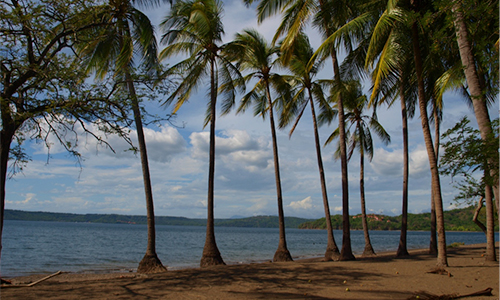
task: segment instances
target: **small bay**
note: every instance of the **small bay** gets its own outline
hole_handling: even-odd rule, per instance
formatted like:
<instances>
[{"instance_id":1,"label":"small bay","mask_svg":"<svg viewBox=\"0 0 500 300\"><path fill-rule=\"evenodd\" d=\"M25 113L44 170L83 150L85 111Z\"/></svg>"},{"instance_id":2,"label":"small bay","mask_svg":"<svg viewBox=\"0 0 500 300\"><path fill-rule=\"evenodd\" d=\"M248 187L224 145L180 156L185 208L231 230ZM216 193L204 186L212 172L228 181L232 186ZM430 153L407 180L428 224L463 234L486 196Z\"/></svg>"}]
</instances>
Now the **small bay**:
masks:
<instances>
[{"instance_id":1,"label":"small bay","mask_svg":"<svg viewBox=\"0 0 500 300\"><path fill-rule=\"evenodd\" d=\"M10 277L53 272L60 270L66 272L121 272L134 271L145 253L147 237L147 225L83 223L4 220L3 245L1 260L1 277ZM271 260L278 245L278 228L257 228L215 227L216 240L223 259L228 264L259 262ZM156 245L159 258L170 269L198 267L205 240L205 226L180 226L158 225L156 229L157 237ZM305 230L286 228L288 248L294 259L323 256L326 245L326 230ZM376 252L396 251L399 241L400 231L370 231L372 245ZM483 232L447 232L446 236L447 244L456 243L474 244L487 242ZM430 233L410 231L408 235L408 249L428 248ZM363 231L351 231L352 248L355 255L361 254L364 248ZM336 230L334 234L338 247L341 248L342 231ZM498 232L494 237L498 242Z\"/></svg>"}]
</instances>

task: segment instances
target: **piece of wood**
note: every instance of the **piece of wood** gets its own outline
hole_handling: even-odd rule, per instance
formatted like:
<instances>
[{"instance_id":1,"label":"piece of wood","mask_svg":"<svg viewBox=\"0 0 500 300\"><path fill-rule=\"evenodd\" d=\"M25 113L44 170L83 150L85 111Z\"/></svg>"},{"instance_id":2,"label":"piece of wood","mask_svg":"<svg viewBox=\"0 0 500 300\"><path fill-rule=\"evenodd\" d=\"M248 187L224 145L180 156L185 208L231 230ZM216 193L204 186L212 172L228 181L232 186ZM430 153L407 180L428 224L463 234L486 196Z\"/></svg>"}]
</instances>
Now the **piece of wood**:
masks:
<instances>
[{"instance_id":1,"label":"piece of wood","mask_svg":"<svg viewBox=\"0 0 500 300\"><path fill-rule=\"evenodd\" d=\"M59 271L55 273L47 276L41 279L27 285L29 287L33 286L52 277L53 277L62 273L62 271Z\"/></svg>"},{"instance_id":2,"label":"piece of wood","mask_svg":"<svg viewBox=\"0 0 500 300\"><path fill-rule=\"evenodd\" d=\"M55 273L47 276L43 278L29 284L14 284L4 285L0 286L3 288L16 287L31 287L37 284L55 276L64 273L61 271L59 271Z\"/></svg>"}]
</instances>

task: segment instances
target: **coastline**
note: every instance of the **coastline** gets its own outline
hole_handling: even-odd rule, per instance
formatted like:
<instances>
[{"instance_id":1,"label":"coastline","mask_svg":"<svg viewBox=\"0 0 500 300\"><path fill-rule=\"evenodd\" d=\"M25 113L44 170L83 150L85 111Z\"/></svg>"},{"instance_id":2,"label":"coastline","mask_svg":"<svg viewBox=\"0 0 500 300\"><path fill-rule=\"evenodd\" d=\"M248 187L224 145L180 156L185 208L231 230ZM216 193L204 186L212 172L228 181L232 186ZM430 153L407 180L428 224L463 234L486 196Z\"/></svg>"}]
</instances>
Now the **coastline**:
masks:
<instances>
[{"instance_id":1,"label":"coastline","mask_svg":"<svg viewBox=\"0 0 500 300\"><path fill-rule=\"evenodd\" d=\"M419 294L419 299L426 299L424 292L436 295L465 294L491 288L493 296L476 296L467 299L499 299L499 275L498 262L485 262L482 255L485 251L485 243L448 248L448 274L442 275L427 273L435 267L435 257L426 253L428 249L410 250L410 258L394 259L395 251L378 253L376 257L366 258L356 256L356 261L324 262L322 257L299 259L292 263L273 263L267 262L229 265L206 268L194 268L171 270L160 274L114 273L64 273L50 278L31 287L2 287L0 292L2 299L160 299L294 299L409 299ZM33 283L48 274L35 275L11 278L12 286L18 286ZM498 256L498 243L496 245Z\"/></svg>"}]
</instances>

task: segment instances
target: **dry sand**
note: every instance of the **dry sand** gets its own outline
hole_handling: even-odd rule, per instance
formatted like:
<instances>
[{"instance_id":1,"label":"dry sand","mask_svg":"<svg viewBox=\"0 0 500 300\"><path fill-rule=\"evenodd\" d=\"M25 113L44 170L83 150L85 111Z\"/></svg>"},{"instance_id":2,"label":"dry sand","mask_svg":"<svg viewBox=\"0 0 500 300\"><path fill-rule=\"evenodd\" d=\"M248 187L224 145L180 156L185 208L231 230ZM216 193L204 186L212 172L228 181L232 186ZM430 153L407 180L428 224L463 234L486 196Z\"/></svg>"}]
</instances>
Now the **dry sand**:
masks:
<instances>
[{"instance_id":1,"label":"dry sand","mask_svg":"<svg viewBox=\"0 0 500 300\"><path fill-rule=\"evenodd\" d=\"M426 293L434 295L465 295L492 287L492 296L482 296L468 297L464 299L499 299L499 262L485 262L483 255L485 251L485 245L470 245L448 249L449 274L440 275L427 273L435 268L436 259L423 250L410 251L411 257L403 259L394 259L394 253L383 253L374 258L359 258L355 261L338 262L324 262L319 259L308 259L287 263L262 263L222 266L200 269L185 269L150 275L132 273L88 274L75 274L65 273L53 277L30 287L20 287L48 275L12 278L12 287L2 287L0 294L1 300L16 299L63 299L67 300L80 299L430 299ZM458 299L441 297L432 299Z\"/></svg>"}]
</instances>

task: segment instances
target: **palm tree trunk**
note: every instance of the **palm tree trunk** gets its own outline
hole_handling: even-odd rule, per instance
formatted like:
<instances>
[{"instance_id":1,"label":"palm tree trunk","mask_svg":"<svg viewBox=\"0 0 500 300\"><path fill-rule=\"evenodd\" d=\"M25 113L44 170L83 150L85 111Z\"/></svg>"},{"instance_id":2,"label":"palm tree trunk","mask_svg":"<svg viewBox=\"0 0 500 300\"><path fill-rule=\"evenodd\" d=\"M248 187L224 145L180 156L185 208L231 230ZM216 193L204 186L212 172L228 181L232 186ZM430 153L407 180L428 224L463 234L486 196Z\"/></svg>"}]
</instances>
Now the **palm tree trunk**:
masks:
<instances>
[{"instance_id":1,"label":"palm tree trunk","mask_svg":"<svg viewBox=\"0 0 500 300\"><path fill-rule=\"evenodd\" d=\"M345 119L342 95L339 95L337 102L339 125L339 133L340 153L341 163L342 185L342 215L343 233L342 246L340 256L340 261L354 260L355 258L352 252L350 233L349 210L348 176L346 141L345 128ZM341 81L338 60L335 50L333 50L331 55L334 72L334 77L336 82L340 87Z\"/></svg>"},{"instance_id":2,"label":"palm tree trunk","mask_svg":"<svg viewBox=\"0 0 500 300\"><path fill-rule=\"evenodd\" d=\"M273 262L293 261L288 249L287 248L285 230L285 224L283 206L281 183L279 165L279 161L277 140L273 112L273 106L270 93L269 84L266 83L266 94L268 102L269 108L269 115L273 146L273 153L275 172L275 177L277 196L278 209L279 223L279 243L278 248L273 257Z\"/></svg>"},{"instance_id":3,"label":"palm tree trunk","mask_svg":"<svg viewBox=\"0 0 500 300\"><path fill-rule=\"evenodd\" d=\"M364 153L362 146L364 146L360 145L360 192L361 204L362 222L363 230L364 234L365 246L362 256L367 257L375 255L369 236L369 232L368 227L366 209L365 197L364 186Z\"/></svg>"},{"instance_id":4,"label":"palm tree trunk","mask_svg":"<svg viewBox=\"0 0 500 300\"><path fill-rule=\"evenodd\" d=\"M277 196L278 209L279 221L279 243L278 248L273 258L273 262L293 261L288 249L287 249L285 229L285 224L283 206L281 183L280 177L278 149L276 133L273 112L273 107L270 94L269 88L267 85L266 89L268 100L270 120L271 131L272 135L273 147L273 152L275 172L275 176Z\"/></svg>"},{"instance_id":5,"label":"palm tree trunk","mask_svg":"<svg viewBox=\"0 0 500 300\"><path fill-rule=\"evenodd\" d=\"M487 105L475 64L475 60L472 49L472 46L468 36L468 31L461 8L461 6L458 0L453 0L452 11L454 15L454 23L456 31L457 41L459 47L459 51L464 71L471 97L476 118L481 135L482 140L487 144L493 131L491 125ZM492 185L495 201L498 208L499 202L499 180L497 176L493 185ZM489 158L489 165L496 165L494 160L498 160L498 157L494 158ZM490 174L494 177L495 170L490 170Z\"/></svg>"},{"instance_id":6,"label":"palm tree trunk","mask_svg":"<svg viewBox=\"0 0 500 300\"><path fill-rule=\"evenodd\" d=\"M433 147L426 107L425 88L423 77L423 64L420 49L418 26L416 22L414 22L411 27L412 33L412 40L415 64L418 86L418 98L421 121L424 138L429 161L431 174L432 190L434 195L436 210L438 241L438 246L437 267L440 268L448 266L447 259L443 207L438 169L435 152ZM412 5L413 5L416 0L412 0Z\"/></svg>"},{"instance_id":7,"label":"palm tree trunk","mask_svg":"<svg viewBox=\"0 0 500 300\"><path fill-rule=\"evenodd\" d=\"M328 199L327 192L323 163L322 159L320 141L317 122L313 99L310 90L308 89L313 122L315 138L315 142L317 158L322 194L323 201L325 214L325 218L327 229L327 246L326 251L324 256L326 261L338 260L340 254L334 238Z\"/></svg>"},{"instance_id":8,"label":"palm tree trunk","mask_svg":"<svg viewBox=\"0 0 500 300\"><path fill-rule=\"evenodd\" d=\"M212 58L211 63L211 101L210 105L211 109L210 112L211 116L210 123L209 169L208 182L207 213L207 218L206 239L200 264L201 267L205 267L215 265L225 265L216 243L214 227L214 188L215 166L215 132L216 110L217 91L215 81L215 62Z\"/></svg>"},{"instance_id":9,"label":"palm tree trunk","mask_svg":"<svg viewBox=\"0 0 500 300\"><path fill-rule=\"evenodd\" d=\"M403 180L402 203L402 214L401 229L399 245L397 250L396 257L404 257L409 256L407 249L407 239L408 217L408 191L409 169L409 160L408 137L408 125L406 104L406 100L404 94L404 84L402 80L400 91L400 97L401 107L402 121L404 162L403 171Z\"/></svg>"},{"instance_id":10,"label":"palm tree trunk","mask_svg":"<svg viewBox=\"0 0 500 300\"><path fill-rule=\"evenodd\" d=\"M438 253L437 245L436 222L436 214L435 205L434 192L435 191L431 190L431 224L429 253L434 255ZM436 108L434 107L433 113L435 128L435 134L434 149L436 157L437 162L439 158L439 152L440 130L440 126L439 122L438 115Z\"/></svg>"},{"instance_id":11,"label":"palm tree trunk","mask_svg":"<svg viewBox=\"0 0 500 300\"><path fill-rule=\"evenodd\" d=\"M496 255L495 242L495 234L494 230L495 224L494 216L493 199L492 201L493 193L491 185L485 185L485 193L486 215L486 231L487 243L485 259L487 261L497 261Z\"/></svg>"},{"instance_id":12,"label":"palm tree trunk","mask_svg":"<svg viewBox=\"0 0 500 300\"><path fill-rule=\"evenodd\" d=\"M127 70L126 75L127 83L132 102L132 108L137 131L139 148L142 170L146 201L147 217L148 239L146 253L145 255L139 264L137 272L142 273L154 273L166 271L166 269L157 256L155 242L156 238L155 227L155 220L153 198L148 159L146 146L140 110L133 81L129 72Z\"/></svg>"}]
</instances>

